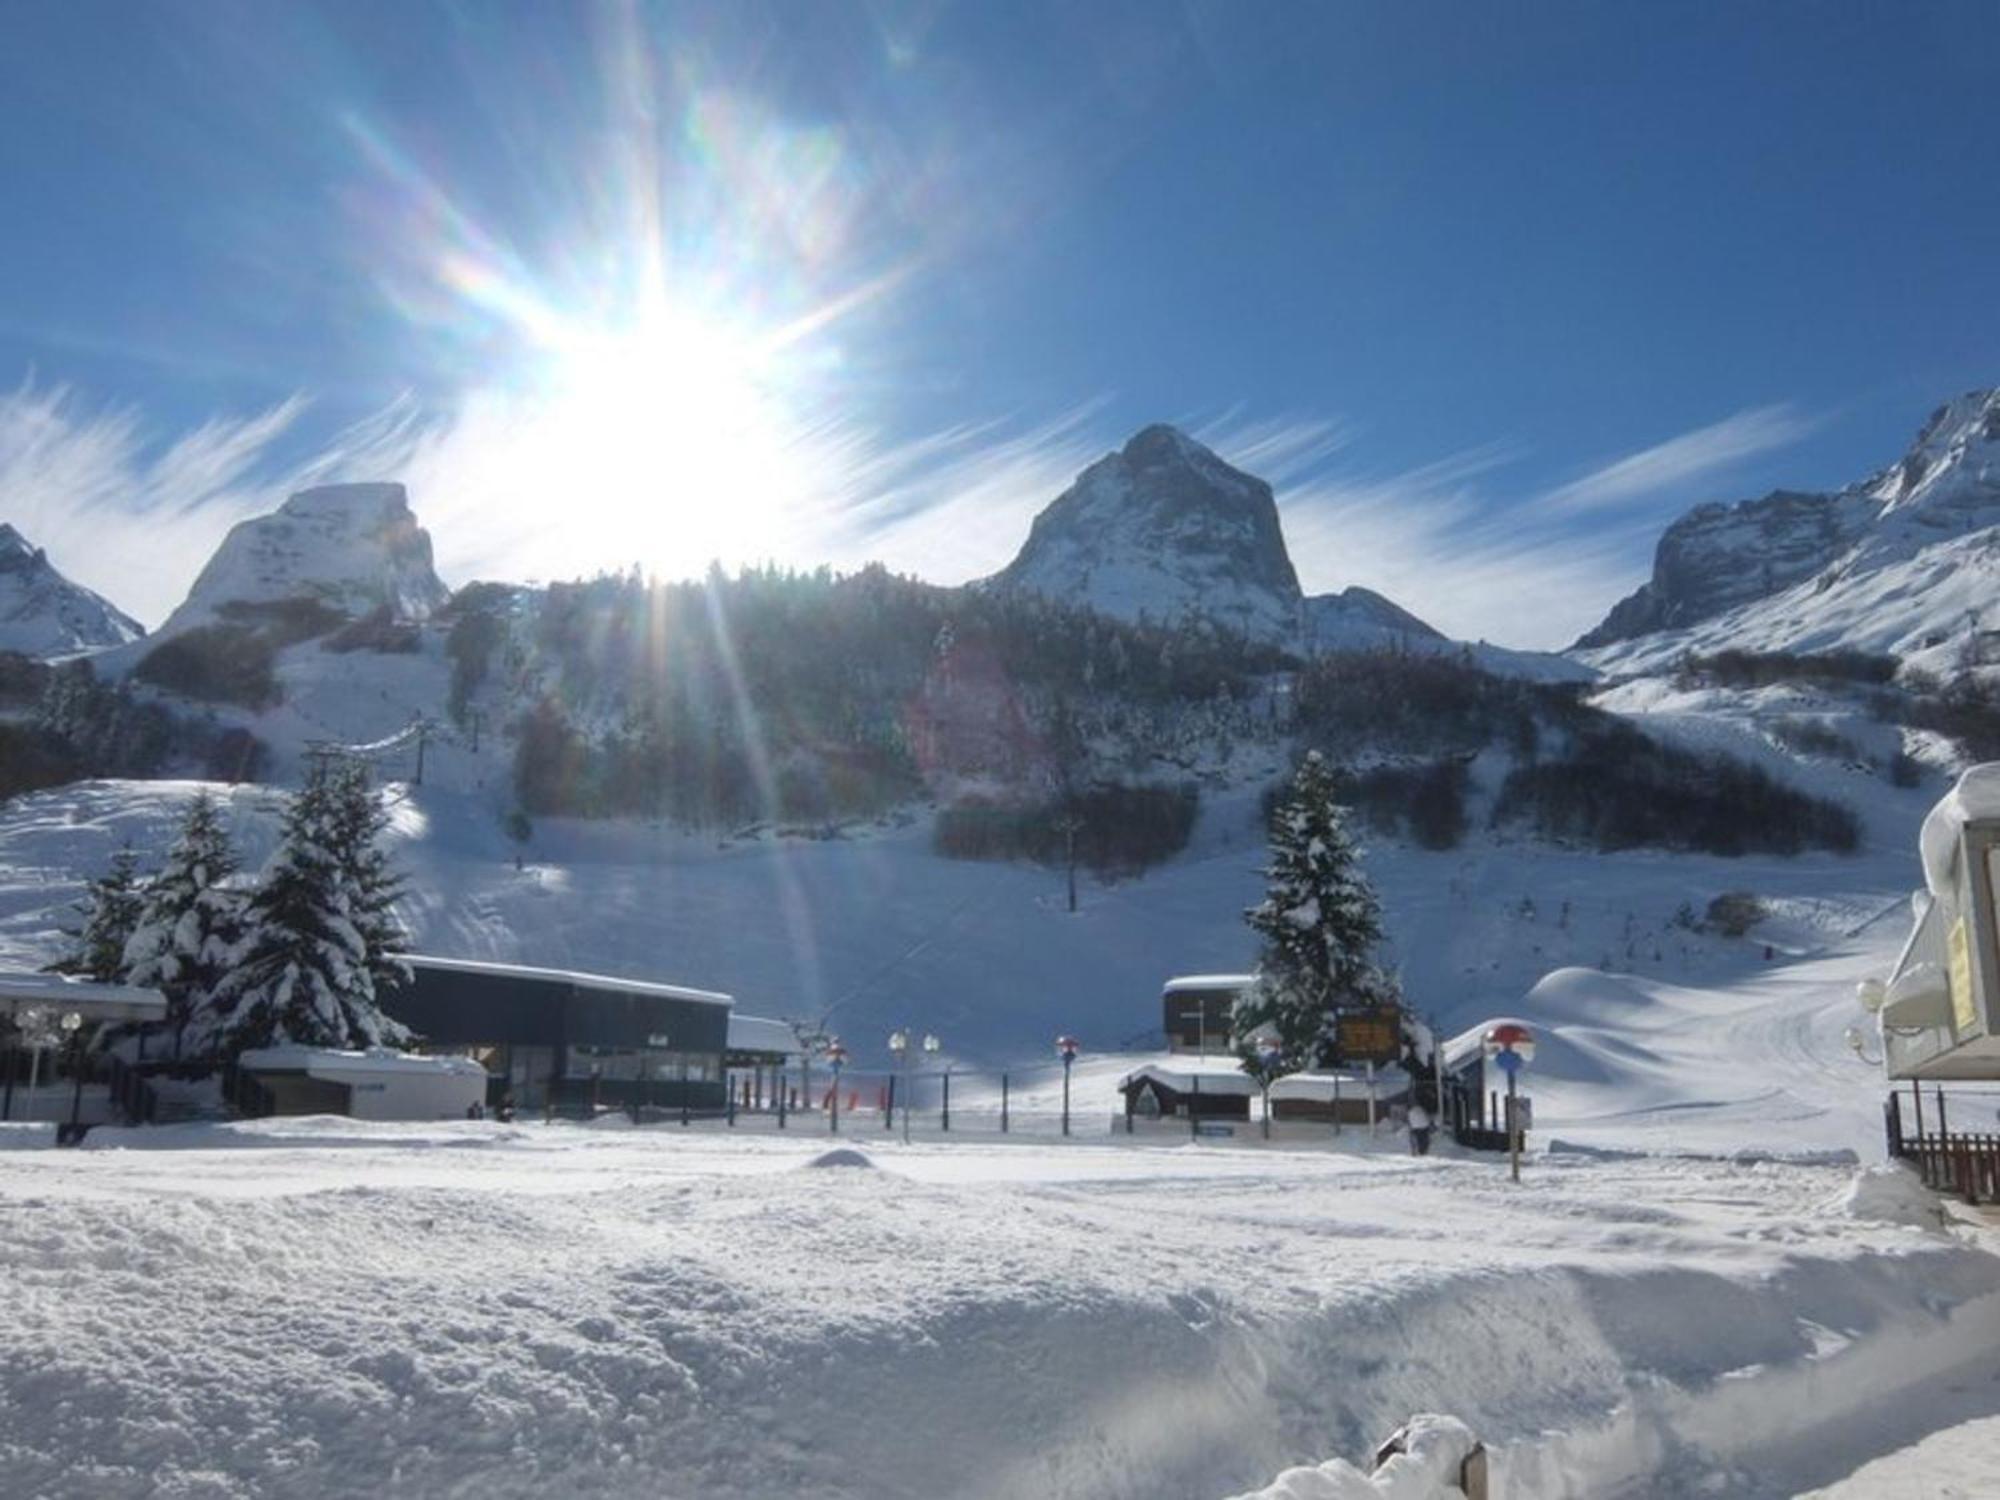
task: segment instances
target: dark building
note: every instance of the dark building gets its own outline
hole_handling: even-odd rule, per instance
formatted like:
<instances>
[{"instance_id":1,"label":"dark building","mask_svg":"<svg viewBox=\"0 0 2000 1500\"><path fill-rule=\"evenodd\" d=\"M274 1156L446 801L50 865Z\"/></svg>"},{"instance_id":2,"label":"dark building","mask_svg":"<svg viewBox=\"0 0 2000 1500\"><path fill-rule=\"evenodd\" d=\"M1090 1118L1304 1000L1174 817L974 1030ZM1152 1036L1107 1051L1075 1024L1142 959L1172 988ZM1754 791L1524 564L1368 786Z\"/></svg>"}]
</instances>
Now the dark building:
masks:
<instances>
[{"instance_id":1,"label":"dark building","mask_svg":"<svg viewBox=\"0 0 2000 1500\"><path fill-rule=\"evenodd\" d=\"M1169 1049L1175 1051L1226 1054L1231 1050L1232 1016L1237 997L1255 983L1255 974L1214 974L1175 977L1167 981L1162 995L1163 1023Z\"/></svg>"},{"instance_id":2,"label":"dark building","mask_svg":"<svg viewBox=\"0 0 2000 1500\"><path fill-rule=\"evenodd\" d=\"M412 981L387 995L384 1009L416 1032L431 1051L461 1049L488 1068L492 1103L510 1095L520 1110L586 1111L594 1106L718 1110L725 1106L724 1062L732 1003L729 995L669 985L539 968L411 955Z\"/></svg>"},{"instance_id":3,"label":"dark building","mask_svg":"<svg viewBox=\"0 0 2000 1500\"><path fill-rule=\"evenodd\" d=\"M1192 1116L1198 1119L1248 1120L1250 1112L1250 1099L1256 1088L1255 1082L1234 1066L1204 1070L1193 1067L1186 1070L1149 1065L1123 1077L1117 1085L1124 1098L1126 1115L1149 1119Z\"/></svg>"}]
</instances>

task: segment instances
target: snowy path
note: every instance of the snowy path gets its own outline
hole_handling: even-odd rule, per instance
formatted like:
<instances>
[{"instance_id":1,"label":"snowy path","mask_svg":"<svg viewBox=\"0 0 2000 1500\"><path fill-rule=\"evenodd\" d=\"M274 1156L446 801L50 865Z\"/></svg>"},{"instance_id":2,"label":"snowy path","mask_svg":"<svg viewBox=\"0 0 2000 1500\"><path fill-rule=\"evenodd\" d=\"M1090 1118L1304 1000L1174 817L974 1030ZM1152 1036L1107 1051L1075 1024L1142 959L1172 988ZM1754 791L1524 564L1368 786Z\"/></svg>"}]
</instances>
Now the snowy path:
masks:
<instances>
[{"instance_id":1,"label":"snowy path","mask_svg":"<svg viewBox=\"0 0 2000 1500\"><path fill-rule=\"evenodd\" d=\"M1122 1144L860 1144L878 1169L799 1170L828 1142L704 1131L290 1122L104 1135L96 1151L0 1151L0 1271L13 1305L0 1339L0 1470L19 1494L317 1496L369 1493L749 1497L1223 1496L1263 1484L1284 1465L1356 1453L1417 1409L1457 1412L1538 1496L1680 1493L1635 1483L1734 1474L1733 1494L1781 1496L1840 1473L1758 1465L1774 1438L1843 1419L1854 1393L1930 1380L2000 1336L2000 1262L1957 1232L1921 1227L1920 1205L1891 1178L1824 1166L1560 1157L1536 1161L1518 1190L1488 1161ZM1769 1396L1762 1428L1728 1415Z\"/></svg>"}]
</instances>

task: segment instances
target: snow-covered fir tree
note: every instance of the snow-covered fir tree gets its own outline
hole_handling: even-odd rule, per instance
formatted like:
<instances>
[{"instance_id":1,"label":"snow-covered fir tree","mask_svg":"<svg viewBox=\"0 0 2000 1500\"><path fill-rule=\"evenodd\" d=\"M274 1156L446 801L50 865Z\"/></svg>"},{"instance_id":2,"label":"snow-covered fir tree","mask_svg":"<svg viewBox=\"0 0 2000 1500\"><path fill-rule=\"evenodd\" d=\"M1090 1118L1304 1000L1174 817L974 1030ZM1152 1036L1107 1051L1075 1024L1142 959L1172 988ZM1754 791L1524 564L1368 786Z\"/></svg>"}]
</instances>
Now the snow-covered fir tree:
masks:
<instances>
[{"instance_id":1,"label":"snow-covered fir tree","mask_svg":"<svg viewBox=\"0 0 2000 1500\"><path fill-rule=\"evenodd\" d=\"M337 773L323 767L312 774L287 807L281 840L246 908L248 930L237 963L215 989L219 1050L231 1055L247 1048L293 1043L337 1048L406 1044L409 1032L380 1011L368 938L357 921L361 897L341 850L343 813Z\"/></svg>"},{"instance_id":2,"label":"snow-covered fir tree","mask_svg":"<svg viewBox=\"0 0 2000 1500\"><path fill-rule=\"evenodd\" d=\"M333 797L332 846L351 890L350 919L361 936L378 998L385 992L410 981L410 968L404 956L409 950L409 933L394 909L403 892L403 882L382 842L389 818L366 765L356 760L331 773Z\"/></svg>"},{"instance_id":3,"label":"snow-covered fir tree","mask_svg":"<svg viewBox=\"0 0 2000 1500\"><path fill-rule=\"evenodd\" d=\"M50 967L51 971L113 984L126 978L125 946L140 918L147 891L139 873L137 856L128 844L114 853L108 873L87 883L85 894L75 907L82 917L78 928L64 930L73 942L70 951Z\"/></svg>"},{"instance_id":4,"label":"snow-covered fir tree","mask_svg":"<svg viewBox=\"0 0 2000 1500\"><path fill-rule=\"evenodd\" d=\"M239 867L217 802L204 790L192 798L163 866L148 886L143 911L123 953L131 983L158 989L168 1000L166 1022L175 1058L202 1049L213 1017L212 998L216 987L230 967L243 934L244 893L227 884Z\"/></svg>"},{"instance_id":5,"label":"snow-covered fir tree","mask_svg":"<svg viewBox=\"0 0 2000 1500\"><path fill-rule=\"evenodd\" d=\"M1382 938L1380 904L1360 865L1360 851L1347 826L1345 810L1336 801L1333 771L1320 752L1307 754L1289 791L1272 814L1266 899L1245 912L1245 920L1262 938L1258 982L1236 1002L1232 1023L1241 1056L1253 1070L1259 1068L1259 1044L1263 1037L1274 1037L1279 1056L1275 1071L1288 1072L1333 1062L1334 1021L1338 1010L1394 1002L1395 982L1376 965L1373 951Z\"/></svg>"}]
</instances>

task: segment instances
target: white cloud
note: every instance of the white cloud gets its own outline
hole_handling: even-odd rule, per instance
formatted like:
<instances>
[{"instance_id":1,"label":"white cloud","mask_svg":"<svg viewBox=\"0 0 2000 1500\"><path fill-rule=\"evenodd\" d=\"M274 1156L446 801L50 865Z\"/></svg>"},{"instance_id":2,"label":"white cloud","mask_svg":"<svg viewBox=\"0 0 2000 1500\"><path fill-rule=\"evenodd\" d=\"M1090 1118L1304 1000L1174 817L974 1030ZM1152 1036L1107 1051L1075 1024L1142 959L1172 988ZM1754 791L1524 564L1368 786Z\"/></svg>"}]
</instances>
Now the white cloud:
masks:
<instances>
[{"instance_id":1,"label":"white cloud","mask_svg":"<svg viewBox=\"0 0 2000 1500\"><path fill-rule=\"evenodd\" d=\"M1537 503L1552 514L1578 514L1681 491L1698 480L1706 480L1747 459L1795 444L1818 424L1789 405L1782 404L1747 410L1621 458L1546 494Z\"/></svg>"}]
</instances>

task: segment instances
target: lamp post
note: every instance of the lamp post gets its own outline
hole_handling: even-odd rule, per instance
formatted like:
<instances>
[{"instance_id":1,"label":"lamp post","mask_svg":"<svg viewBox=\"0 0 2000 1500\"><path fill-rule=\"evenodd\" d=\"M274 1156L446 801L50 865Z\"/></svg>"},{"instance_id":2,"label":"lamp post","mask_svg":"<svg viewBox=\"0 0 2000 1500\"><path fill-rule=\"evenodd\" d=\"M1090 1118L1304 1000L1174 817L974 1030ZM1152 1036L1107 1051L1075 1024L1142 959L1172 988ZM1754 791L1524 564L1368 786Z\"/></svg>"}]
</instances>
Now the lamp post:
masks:
<instances>
[{"instance_id":1,"label":"lamp post","mask_svg":"<svg viewBox=\"0 0 2000 1500\"><path fill-rule=\"evenodd\" d=\"M83 1079L82 1014L70 1010L62 1016L59 1024L69 1049L74 1079L70 1136L74 1140L80 1120L80 1108Z\"/></svg>"},{"instance_id":2,"label":"lamp post","mask_svg":"<svg viewBox=\"0 0 2000 1500\"><path fill-rule=\"evenodd\" d=\"M944 1071L942 1086L941 1129L945 1131L949 1130L949 1066ZM928 1031L923 1038L922 1046L926 1059L934 1062L941 1050L941 1039ZM908 1126L910 1102L906 1100L905 1111L906 1139Z\"/></svg>"},{"instance_id":3,"label":"lamp post","mask_svg":"<svg viewBox=\"0 0 2000 1500\"><path fill-rule=\"evenodd\" d=\"M1073 1036L1065 1034L1056 1039L1056 1049L1062 1061L1064 1071L1063 1080L1062 1135L1067 1138L1070 1134L1071 1088L1071 1072L1076 1055L1080 1049L1079 1044Z\"/></svg>"},{"instance_id":4,"label":"lamp post","mask_svg":"<svg viewBox=\"0 0 2000 1500\"><path fill-rule=\"evenodd\" d=\"M891 1033L887 1044L894 1060L894 1070L891 1083L892 1089L900 1087L904 1096L904 1141L908 1142L908 1080L905 1072L910 1045L909 1035L904 1029L899 1028ZM892 1131L895 1125L895 1100L893 1092L889 1101L890 1113L884 1125Z\"/></svg>"},{"instance_id":5,"label":"lamp post","mask_svg":"<svg viewBox=\"0 0 2000 1500\"><path fill-rule=\"evenodd\" d=\"M840 1080L841 1071L847 1057L847 1051L837 1037L830 1040L826 1054L833 1077L832 1092L831 1133L837 1134L839 1130Z\"/></svg>"}]
</instances>

